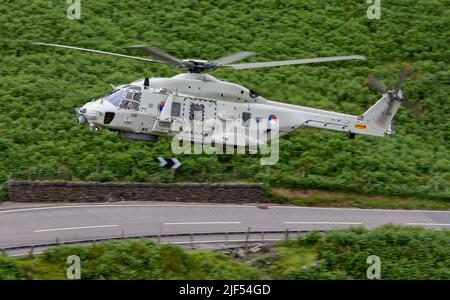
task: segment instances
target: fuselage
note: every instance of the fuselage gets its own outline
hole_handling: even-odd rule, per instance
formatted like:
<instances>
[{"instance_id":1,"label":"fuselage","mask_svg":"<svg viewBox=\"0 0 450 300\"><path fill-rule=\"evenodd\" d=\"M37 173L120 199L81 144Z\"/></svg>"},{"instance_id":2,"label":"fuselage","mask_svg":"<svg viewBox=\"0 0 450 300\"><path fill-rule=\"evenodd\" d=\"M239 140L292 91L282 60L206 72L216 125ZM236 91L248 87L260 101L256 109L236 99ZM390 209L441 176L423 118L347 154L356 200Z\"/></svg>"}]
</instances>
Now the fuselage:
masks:
<instances>
[{"instance_id":1,"label":"fuselage","mask_svg":"<svg viewBox=\"0 0 450 300\"><path fill-rule=\"evenodd\" d=\"M166 135L175 136L195 142L200 142L206 138L227 143L233 139L236 144L236 129L230 129L234 132L222 133L218 132L217 128L226 129L230 123L244 130L254 124L259 124L263 121L276 126L280 136L287 134L302 126L307 126L349 132L377 135L384 135L385 131L368 132L367 127L361 117L267 100L250 89L237 84L218 79L208 74L185 73L169 78L147 78L135 81L130 84L118 86L108 94L85 104L82 108L77 110L79 123L89 122L91 128L104 127L118 131L124 138L153 141L156 136ZM275 136L268 134L265 138L269 140ZM252 141L247 140L243 143L248 144ZM354 124L361 123L359 127Z\"/></svg>"}]
</instances>

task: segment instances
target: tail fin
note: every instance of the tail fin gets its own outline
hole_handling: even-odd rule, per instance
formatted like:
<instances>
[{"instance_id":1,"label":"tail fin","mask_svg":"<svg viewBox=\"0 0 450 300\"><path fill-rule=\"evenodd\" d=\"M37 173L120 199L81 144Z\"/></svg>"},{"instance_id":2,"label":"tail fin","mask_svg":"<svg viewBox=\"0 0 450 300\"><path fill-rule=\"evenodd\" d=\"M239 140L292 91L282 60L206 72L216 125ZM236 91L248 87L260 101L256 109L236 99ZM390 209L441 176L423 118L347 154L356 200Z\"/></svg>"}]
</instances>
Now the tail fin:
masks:
<instances>
[{"instance_id":1,"label":"tail fin","mask_svg":"<svg viewBox=\"0 0 450 300\"><path fill-rule=\"evenodd\" d=\"M383 136L386 134L392 134L391 122L393 118L401 104L401 102L387 92L383 96L380 100L379 100L362 115L362 119L367 125L367 130L363 133L367 134L379 136Z\"/></svg>"}]
</instances>

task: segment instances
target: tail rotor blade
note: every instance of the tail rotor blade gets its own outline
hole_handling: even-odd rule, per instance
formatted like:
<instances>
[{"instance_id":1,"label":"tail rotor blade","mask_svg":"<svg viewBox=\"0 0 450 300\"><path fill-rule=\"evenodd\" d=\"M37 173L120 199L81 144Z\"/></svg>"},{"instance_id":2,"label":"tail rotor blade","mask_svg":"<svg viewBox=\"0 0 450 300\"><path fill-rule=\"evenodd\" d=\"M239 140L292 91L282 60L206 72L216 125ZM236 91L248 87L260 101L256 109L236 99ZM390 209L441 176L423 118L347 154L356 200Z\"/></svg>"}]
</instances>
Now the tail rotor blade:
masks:
<instances>
[{"instance_id":1,"label":"tail rotor blade","mask_svg":"<svg viewBox=\"0 0 450 300\"><path fill-rule=\"evenodd\" d=\"M403 98L401 101L404 106L413 114L417 117L423 112L423 106L421 105L417 105L412 102L406 98Z\"/></svg>"},{"instance_id":2,"label":"tail rotor blade","mask_svg":"<svg viewBox=\"0 0 450 300\"><path fill-rule=\"evenodd\" d=\"M422 104L418 104L417 107L417 108L415 112L415 116L418 117L423 113L424 109L423 105Z\"/></svg>"},{"instance_id":3,"label":"tail rotor blade","mask_svg":"<svg viewBox=\"0 0 450 300\"><path fill-rule=\"evenodd\" d=\"M395 85L395 88L397 91L401 89L403 85L406 80L414 71L414 70L410 65L404 64L400 72Z\"/></svg>"},{"instance_id":4,"label":"tail rotor blade","mask_svg":"<svg viewBox=\"0 0 450 300\"><path fill-rule=\"evenodd\" d=\"M374 75L370 74L369 75L367 79L368 86L374 90L383 94L387 92L388 90L386 86L375 78Z\"/></svg>"}]
</instances>

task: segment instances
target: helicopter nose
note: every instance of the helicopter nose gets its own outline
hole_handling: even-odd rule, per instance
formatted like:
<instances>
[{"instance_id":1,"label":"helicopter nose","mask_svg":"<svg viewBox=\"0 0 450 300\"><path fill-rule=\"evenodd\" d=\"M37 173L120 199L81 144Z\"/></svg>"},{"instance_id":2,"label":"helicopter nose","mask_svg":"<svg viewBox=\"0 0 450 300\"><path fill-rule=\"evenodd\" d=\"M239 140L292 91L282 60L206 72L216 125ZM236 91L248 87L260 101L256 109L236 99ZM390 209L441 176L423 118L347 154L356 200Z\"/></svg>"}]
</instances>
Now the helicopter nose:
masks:
<instances>
[{"instance_id":1,"label":"helicopter nose","mask_svg":"<svg viewBox=\"0 0 450 300\"><path fill-rule=\"evenodd\" d=\"M83 124L88 123L89 125L89 130L93 131L94 130L98 130L101 122L102 117L104 113L97 106L95 107L87 107L83 106L83 107L77 110L77 120L79 124Z\"/></svg>"},{"instance_id":2,"label":"helicopter nose","mask_svg":"<svg viewBox=\"0 0 450 300\"><path fill-rule=\"evenodd\" d=\"M77 116L77 121L79 124L83 124L87 123L96 125L103 126L110 123L113 119L115 114L115 107L108 102L99 100L100 101L94 101L86 103L83 107L75 109Z\"/></svg>"},{"instance_id":3,"label":"helicopter nose","mask_svg":"<svg viewBox=\"0 0 450 300\"><path fill-rule=\"evenodd\" d=\"M76 114L77 112L77 120L79 124L83 124L87 122L87 120L85 116L82 114L86 112L86 109L85 108L81 108L77 107L76 109L75 107Z\"/></svg>"},{"instance_id":4,"label":"helicopter nose","mask_svg":"<svg viewBox=\"0 0 450 300\"><path fill-rule=\"evenodd\" d=\"M86 123L87 120L86 119L83 115L79 115L78 118L78 122L79 124L83 124Z\"/></svg>"},{"instance_id":5,"label":"helicopter nose","mask_svg":"<svg viewBox=\"0 0 450 300\"><path fill-rule=\"evenodd\" d=\"M94 105L90 103L87 103L77 111L77 115L78 121L82 124L86 122L87 121L92 123L93 122L99 121L101 117L103 114L103 110L101 104L96 104Z\"/></svg>"}]
</instances>

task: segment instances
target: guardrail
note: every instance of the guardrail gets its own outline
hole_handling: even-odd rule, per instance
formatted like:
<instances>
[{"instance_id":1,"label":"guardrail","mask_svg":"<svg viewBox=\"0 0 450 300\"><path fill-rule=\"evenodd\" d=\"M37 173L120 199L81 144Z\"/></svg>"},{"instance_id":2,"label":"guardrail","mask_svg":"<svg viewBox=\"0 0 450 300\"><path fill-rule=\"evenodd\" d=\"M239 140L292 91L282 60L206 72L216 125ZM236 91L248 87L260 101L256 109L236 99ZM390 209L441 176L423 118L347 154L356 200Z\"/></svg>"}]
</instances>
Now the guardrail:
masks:
<instances>
[{"instance_id":1,"label":"guardrail","mask_svg":"<svg viewBox=\"0 0 450 300\"><path fill-rule=\"evenodd\" d=\"M62 241L57 237L54 242L31 244L11 246L1 247L0 250L3 253L14 250L27 249L42 248L63 245L82 244L93 243L112 240L135 239L141 239L145 238L154 239L159 243L162 243L162 238L185 237L190 237L190 241L182 242L169 242L169 244L185 244L208 243L231 243L242 242L246 243L255 242L260 242L278 240L284 240L288 241L291 234L305 234L311 230L277 230L255 231L251 231L250 228L246 231L213 232L172 233L160 233L145 235L126 235L89 239ZM195 241L193 237L204 236L216 236L225 236L225 239L221 240L199 241ZM284 234L283 239L265 239L265 235L269 234ZM240 240L230 240L229 235L235 236L244 234L245 238ZM250 239L251 234L259 236L259 239ZM316 230L319 232L325 232L328 230Z\"/></svg>"}]
</instances>

